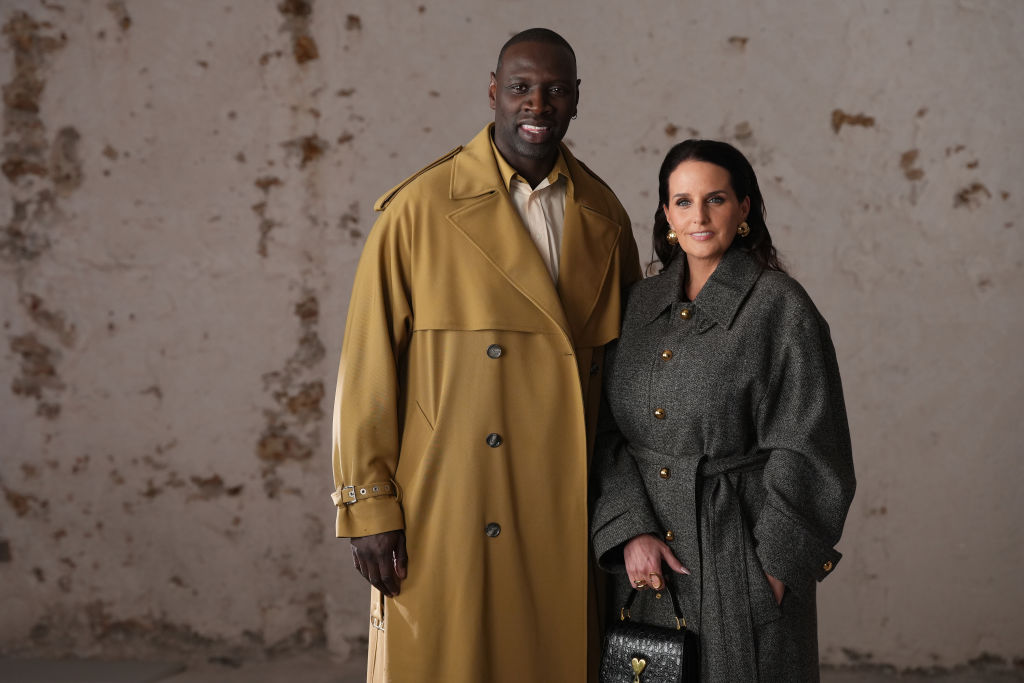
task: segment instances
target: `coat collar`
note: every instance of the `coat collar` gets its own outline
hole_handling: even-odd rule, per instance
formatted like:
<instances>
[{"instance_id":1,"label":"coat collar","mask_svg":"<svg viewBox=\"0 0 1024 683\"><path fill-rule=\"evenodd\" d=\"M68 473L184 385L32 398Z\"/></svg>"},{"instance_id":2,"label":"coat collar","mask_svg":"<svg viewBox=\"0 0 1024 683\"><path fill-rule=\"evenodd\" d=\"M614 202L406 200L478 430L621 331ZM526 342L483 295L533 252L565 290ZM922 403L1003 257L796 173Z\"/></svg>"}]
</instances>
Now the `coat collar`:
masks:
<instances>
[{"instance_id":1,"label":"coat collar","mask_svg":"<svg viewBox=\"0 0 1024 683\"><path fill-rule=\"evenodd\" d=\"M547 314L572 339L579 340L603 290L603 283L610 274L610 265L623 228L601 208L610 191L575 159L564 145L559 148L568 176L565 217L559 263L559 281L555 284L510 199L491 145L491 123L469 142L453 159L449 197L463 204L447 217L519 291Z\"/></svg>"},{"instance_id":2,"label":"coat collar","mask_svg":"<svg viewBox=\"0 0 1024 683\"><path fill-rule=\"evenodd\" d=\"M762 272L761 268L752 256L736 247L729 249L693 303L697 313L697 328L702 332L717 323L727 329L731 327L743 303ZM652 321L668 308L684 301L682 295L685 270L685 258L680 250L665 271L650 280L649 288L644 288L641 300L637 302L640 308L638 313L644 322Z\"/></svg>"}]
</instances>

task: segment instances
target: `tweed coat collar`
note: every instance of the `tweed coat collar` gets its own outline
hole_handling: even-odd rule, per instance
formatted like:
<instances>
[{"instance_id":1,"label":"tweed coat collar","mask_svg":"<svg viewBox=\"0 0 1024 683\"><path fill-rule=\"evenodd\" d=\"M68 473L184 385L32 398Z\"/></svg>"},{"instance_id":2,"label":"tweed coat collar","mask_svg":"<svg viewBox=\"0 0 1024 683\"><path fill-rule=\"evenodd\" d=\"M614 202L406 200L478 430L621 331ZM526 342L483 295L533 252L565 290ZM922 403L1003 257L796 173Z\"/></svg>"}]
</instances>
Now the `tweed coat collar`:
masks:
<instances>
[{"instance_id":1,"label":"tweed coat collar","mask_svg":"<svg viewBox=\"0 0 1024 683\"><path fill-rule=\"evenodd\" d=\"M697 313L697 328L700 333L717 323L729 330L747 296L763 270L751 255L735 247L729 249L692 304ZM638 313L645 323L652 321L672 306L686 302L682 295L685 272L685 258L680 250L665 270L649 282L645 290L643 299L639 302L641 309Z\"/></svg>"}]
</instances>

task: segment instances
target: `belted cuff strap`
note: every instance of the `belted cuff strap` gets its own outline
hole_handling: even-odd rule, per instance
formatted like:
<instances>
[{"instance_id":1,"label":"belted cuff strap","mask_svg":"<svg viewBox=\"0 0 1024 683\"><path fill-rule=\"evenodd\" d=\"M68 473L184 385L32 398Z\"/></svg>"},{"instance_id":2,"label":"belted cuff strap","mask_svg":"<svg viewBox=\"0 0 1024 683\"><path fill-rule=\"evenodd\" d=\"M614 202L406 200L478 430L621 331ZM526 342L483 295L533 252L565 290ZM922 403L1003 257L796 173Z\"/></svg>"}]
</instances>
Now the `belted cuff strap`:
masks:
<instances>
[{"instance_id":1,"label":"belted cuff strap","mask_svg":"<svg viewBox=\"0 0 1024 683\"><path fill-rule=\"evenodd\" d=\"M397 496L397 486L391 481L386 482L374 482L369 484L358 486L353 485L343 486L339 486L335 492L331 494L332 500L336 506L346 505L350 505L365 499L381 496Z\"/></svg>"},{"instance_id":2,"label":"belted cuff strap","mask_svg":"<svg viewBox=\"0 0 1024 683\"><path fill-rule=\"evenodd\" d=\"M808 529L804 523L767 504L762 510L752 533L758 542L757 553L765 571L783 581L791 590L800 593L802 587L812 585L813 581L821 581L832 572L842 556L831 545Z\"/></svg>"}]
</instances>

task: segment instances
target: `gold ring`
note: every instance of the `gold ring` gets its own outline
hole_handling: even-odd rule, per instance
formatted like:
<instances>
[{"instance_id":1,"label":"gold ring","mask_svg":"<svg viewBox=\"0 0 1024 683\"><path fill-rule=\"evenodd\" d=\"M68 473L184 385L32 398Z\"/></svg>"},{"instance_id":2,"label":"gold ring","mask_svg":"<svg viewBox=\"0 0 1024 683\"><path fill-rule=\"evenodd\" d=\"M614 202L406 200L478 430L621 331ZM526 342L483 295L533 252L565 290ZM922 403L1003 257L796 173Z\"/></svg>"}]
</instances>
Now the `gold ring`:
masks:
<instances>
[{"instance_id":1,"label":"gold ring","mask_svg":"<svg viewBox=\"0 0 1024 683\"><path fill-rule=\"evenodd\" d=\"M647 585L645 580L641 579L638 579L633 581L634 586L637 588L641 588Z\"/></svg>"},{"instance_id":2,"label":"gold ring","mask_svg":"<svg viewBox=\"0 0 1024 683\"><path fill-rule=\"evenodd\" d=\"M662 580L659 574L655 573L651 573L647 576L652 577L651 586L656 589L660 588L662 584ZM654 579L657 579L657 585L655 585Z\"/></svg>"}]
</instances>

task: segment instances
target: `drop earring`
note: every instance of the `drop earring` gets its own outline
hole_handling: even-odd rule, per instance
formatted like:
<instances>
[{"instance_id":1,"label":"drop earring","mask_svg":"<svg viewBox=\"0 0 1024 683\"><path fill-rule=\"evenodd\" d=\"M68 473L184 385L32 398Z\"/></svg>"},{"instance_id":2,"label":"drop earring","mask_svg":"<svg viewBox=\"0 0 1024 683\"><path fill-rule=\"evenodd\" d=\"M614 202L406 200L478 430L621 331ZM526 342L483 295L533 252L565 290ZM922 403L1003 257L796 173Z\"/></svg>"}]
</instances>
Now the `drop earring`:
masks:
<instances>
[{"instance_id":1,"label":"drop earring","mask_svg":"<svg viewBox=\"0 0 1024 683\"><path fill-rule=\"evenodd\" d=\"M750 234L750 228L749 224L744 220L737 228L737 232L741 237L745 237Z\"/></svg>"}]
</instances>

